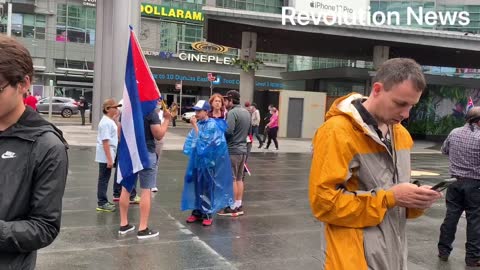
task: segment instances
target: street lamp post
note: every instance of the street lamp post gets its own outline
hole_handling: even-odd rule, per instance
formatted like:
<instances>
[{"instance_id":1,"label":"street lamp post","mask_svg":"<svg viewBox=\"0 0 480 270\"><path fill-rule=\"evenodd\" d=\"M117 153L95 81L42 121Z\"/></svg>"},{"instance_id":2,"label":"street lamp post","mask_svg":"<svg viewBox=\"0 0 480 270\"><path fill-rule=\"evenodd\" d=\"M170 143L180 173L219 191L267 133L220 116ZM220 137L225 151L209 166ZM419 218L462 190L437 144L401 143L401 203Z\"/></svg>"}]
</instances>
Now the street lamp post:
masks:
<instances>
[{"instance_id":1,"label":"street lamp post","mask_svg":"<svg viewBox=\"0 0 480 270\"><path fill-rule=\"evenodd\" d=\"M210 81L210 98L212 96L213 88L213 81Z\"/></svg>"},{"instance_id":2,"label":"street lamp post","mask_svg":"<svg viewBox=\"0 0 480 270\"><path fill-rule=\"evenodd\" d=\"M183 80L181 80L180 83L176 83L175 86L176 90L179 90L180 92L179 109L179 114L181 117L182 113L182 102L183 86Z\"/></svg>"},{"instance_id":3,"label":"street lamp post","mask_svg":"<svg viewBox=\"0 0 480 270\"><path fill-rule=\"evenodd\" d=\"M216 79L216 76L212 73L207 73L207 77L209 82L210 82L210 96L214 95L213 94L213 81L217 80Z\"/></svg>"},{"instance_id":4,"label":"street lamp post","mask_svg":"<svg viewBox=\"0 0 480 270\"><path fill-rule=\"evenodd\" d=\"M49 96L48 94L49 103L48 118L51 123L52 120L52 106L54 94L53 81L54 80L49 80Z\"/></svg>"}]
</instances>

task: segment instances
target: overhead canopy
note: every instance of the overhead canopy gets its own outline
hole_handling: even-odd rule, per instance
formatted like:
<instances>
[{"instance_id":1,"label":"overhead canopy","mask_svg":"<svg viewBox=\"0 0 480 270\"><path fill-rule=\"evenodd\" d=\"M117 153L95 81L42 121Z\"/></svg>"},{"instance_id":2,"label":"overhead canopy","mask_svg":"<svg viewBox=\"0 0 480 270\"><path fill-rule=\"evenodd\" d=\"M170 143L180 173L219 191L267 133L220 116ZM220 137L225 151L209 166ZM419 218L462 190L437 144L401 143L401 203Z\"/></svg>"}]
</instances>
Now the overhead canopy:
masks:
<instances>
[{"instance_id":1,"label":"overhead canopy","mask_svg":"<svg viewBox=\"0 0 480 270\"><path fill-rule=\"evenodd\" d=\"M372 73L368 69L347 67L339 67L335 68L327 68L301 71L287 72L283 72L281 75L284 80L288 81L322 79L333 79L352 80L356 81L361 80L365 81L372 77ZM446 76L429 74L425 74L426 79L429 84L444 85L454 86L457 85L461 85L468 88L478 88L479 84L479 79L453 76Z\"/></svg>"},{"instance_id":2,"label":"overhead canopy","mask_svg":"<svg viewBox=\"0 0 480 270\"><path fill-rule=\"evenodd\" d=\"M206 6L202 9L205 13L206 31L206 37L209 42L236 48L241 48L241 32L257 32L257 51L284 54L372 61L374 46L389 46L390 58L399 57L413 58L422 65L480 68L480 51L480 36L458 32L440 31L388 26L346 26L309 25L305 26L297 25L282 25L281 15L257 12L225 9Z\"/></svg>"}]
</instances>

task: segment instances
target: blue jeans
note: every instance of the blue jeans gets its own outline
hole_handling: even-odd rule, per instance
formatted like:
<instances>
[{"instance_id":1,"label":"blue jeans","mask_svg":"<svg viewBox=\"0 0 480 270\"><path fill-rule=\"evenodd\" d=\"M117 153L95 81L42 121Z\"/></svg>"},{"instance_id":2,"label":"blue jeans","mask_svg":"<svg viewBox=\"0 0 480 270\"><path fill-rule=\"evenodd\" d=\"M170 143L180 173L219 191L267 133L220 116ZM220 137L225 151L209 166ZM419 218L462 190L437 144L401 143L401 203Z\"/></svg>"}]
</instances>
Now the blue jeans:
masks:
<instances>
[{"instance_id":1,"label":"blue jeans","mask_svg":"<svg viewBox=\"0 0 480 270\"><path fill-rule=\"evenodd\" d=\"M259 126L252 126L252 132L255 137L256 137L260 144L263 144L263 141L259 134Z\"/></svg>"},{"instance_id":2,"label":"blue jeans","mask_svg":"<svg viewBox=\"0 0 480 270\"><path fill-rule=\"evenodd\" d=\"M111 174L112 169L111 168L107 168L107 163L99 163L99 173L97 189L97 202L98 206L101 206L108 202L107 194L108 184Z\"/></svg>"}]
</instances>

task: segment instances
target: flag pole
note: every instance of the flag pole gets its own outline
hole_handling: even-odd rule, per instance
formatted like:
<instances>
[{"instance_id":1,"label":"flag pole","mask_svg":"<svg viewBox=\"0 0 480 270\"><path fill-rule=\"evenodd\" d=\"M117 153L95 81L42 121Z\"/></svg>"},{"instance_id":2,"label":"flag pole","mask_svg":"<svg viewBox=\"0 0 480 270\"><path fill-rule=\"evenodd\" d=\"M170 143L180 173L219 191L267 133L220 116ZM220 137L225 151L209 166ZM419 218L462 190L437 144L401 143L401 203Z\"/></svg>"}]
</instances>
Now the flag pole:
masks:
<instances>
[{"instance_id":1,"label":"flag pole","mask_svg":"<svg viewBox=\"0 0 480 270\"><path fill-rule=\"evenodd\" d=\"M213 83L214 82L210 81L210 96L212 96L213 88Z\"/></svg>"},{"instance_id":2,"label":"flag pole","mask_svg":"<svg viewBox=\"0 0 480 270\"><path fill-rule=\"evenodd\" d=\"M181 118L182 116L182 102L183 86L183 80L181 80L180 83L181 84L180 89L180 94L179 109L179 114Z\"/></svg>"}]
</instances>

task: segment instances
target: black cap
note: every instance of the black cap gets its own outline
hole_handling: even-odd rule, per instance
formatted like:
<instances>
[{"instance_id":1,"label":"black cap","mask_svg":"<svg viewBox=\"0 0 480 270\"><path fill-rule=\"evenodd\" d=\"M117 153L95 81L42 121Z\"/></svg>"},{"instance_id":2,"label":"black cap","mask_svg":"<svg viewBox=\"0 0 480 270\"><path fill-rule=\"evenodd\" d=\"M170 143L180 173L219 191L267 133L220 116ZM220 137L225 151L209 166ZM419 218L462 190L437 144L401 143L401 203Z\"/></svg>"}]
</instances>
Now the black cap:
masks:
<instances>
[{"instance_id":1,"label":"black cap","mask_svg":"<svg viewBox=\"0 0 480 270\"><path fill-rule=\"evenodd\" d=\"M222 97L230 99L234 100L239 101L240 101L240 95L238 91L236 90L229 90L225 96Z\"/></svg>"}]
</instances>

